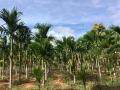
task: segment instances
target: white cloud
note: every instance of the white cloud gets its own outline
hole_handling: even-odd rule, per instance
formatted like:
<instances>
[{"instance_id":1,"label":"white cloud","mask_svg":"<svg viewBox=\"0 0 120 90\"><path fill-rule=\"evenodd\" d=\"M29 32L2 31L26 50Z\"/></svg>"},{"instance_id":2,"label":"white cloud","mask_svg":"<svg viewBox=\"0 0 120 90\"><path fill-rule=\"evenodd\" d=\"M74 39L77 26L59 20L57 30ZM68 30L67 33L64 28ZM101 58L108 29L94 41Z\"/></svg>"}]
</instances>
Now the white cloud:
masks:
<instances>
[{"instance_id":1,"label":"white cloud","mask_svg":"<svg viewBox=\"0 0 120 90\"><path fill-rule=\"evenodd\" d=\"M72 29L71 27L67 26L63 26L59 25L61 26L53 26L49 31L47 35L50 36L52 36L56 38L54 39L61 40L62 40L63 37L67 37L72 36L76 39L78 39L78 38L83 36L87 31L85 31L81 29L77 30L79 29ZM31 29L31 30L34 36L35 33L38 33L38 30L34 28Z\"/></svg>"},{"instance_id":2,"label":"white cloud","mask_svg":"<svg viewBox=\"0 0 120 90\"><path fill-rule=\"evenodd\" d=\"M38 29L32 28L31 31L33 34L37 33L38 31Z\"/></svg>"},{"instance_id":3,"label":"white cloud","mask_svg":"<svg viewBox=\"0 0 120 90\"><path fill-rule=\"evenodd\" d=\"M54 36L56 39L61 40L63 36L64 37L73 36L75 37L75 33L73 29L69 28L70 27L57 26L58 27L53 27L48 33L48 35Z\"/></svg>"},{"instance_id":4,"label":"white cloud","mask_svg":"<svg viewBox=\"0 0 120 90\"><path fill-rule=\"evenodd\" d=\"M113 24L120 24L120 1L119 1L114 5L116 6L112 6L108 7L108 10L110 14L110 19L111 19Z\"/></svg>"}]
</instances>

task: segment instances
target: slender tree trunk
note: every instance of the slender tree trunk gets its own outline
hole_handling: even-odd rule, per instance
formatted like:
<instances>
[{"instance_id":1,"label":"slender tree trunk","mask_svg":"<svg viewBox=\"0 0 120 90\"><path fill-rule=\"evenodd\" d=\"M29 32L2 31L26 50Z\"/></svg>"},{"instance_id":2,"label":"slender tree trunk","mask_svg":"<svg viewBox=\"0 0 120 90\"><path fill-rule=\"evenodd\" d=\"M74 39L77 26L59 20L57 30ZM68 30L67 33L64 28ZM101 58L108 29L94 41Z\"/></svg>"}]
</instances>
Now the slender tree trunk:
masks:
<instances>
[{"instance_id":1,"label":"slender tree trunk","mask_svg":"<svg viewBox=\"0 0 120 90\"><path fill-rule=\"evenodd\" d=\"M3 65L1 63L0 70L0 76L2 80L3 78Z\"/></svg>"},{"instance_id":2,"label":"slender tree trunk","mask_svg":"<svg viewBox=\"0 0 120 90\"><path fill-rule=\"evenodd\" d=\"M79 53L77 53L78 63L78 69L76 70L80 70L80 63L81 65L80 57Z\"/></svg>"},{"instance_id":3,"label":"slender tree trunk","mask_svg":"<svg viewBox=\"0 0 120 90\"><path fill-rule=\"evenodd\" d=\"M45 82L47 79L47 65L45 61Z\"/></svg>"},{"instance_id":4,"label":"slender tree trunk","mask_svg":"<svg viewBox=\"0 0 120 90\"><path fill-rule=\"evenodd\" d=\"M76 71L75 65L74 65L73 76L73 81L75 85L76 81L76 76L75 73L76 75L75 71ZM74 60L74 55L72 53L72 59L74 63L73 64L76 64Z\"/></svg>"},{"instance_id":5,"label":"slender tree trunk","mask_svg":"<svg viewBox=\"0 0 120 90\"><path fill-rule=\"evenodd\" d=\"M29 67L29 72L31 76L31 70L32 72L31 66L32 58L32 54L31 52L30 58Z\"/></svg>"},{"instance_id":6,"label":"slender tree trunk","mask_svg":"<svg viewBox=\"0 0 120 90\"><path fill-rule=\"evenodd\" d=\"M26 69L26 79L28 79L28 68L27 63L25 67Z\"/></svg>"},{"instance_id":7,"label":"slender tree trunk","mask_svg":"<svg viewBox=\"0 0 120 90\"><path fill-rule=\"evenodd\" d=\"M74 73L73 77L74 81L74 85L76 82L76 77Z\"/></svg>"},{"instance_id":8,"label":"slender tree trunk","mask_svg":"<svg viewBox=\"0 0 120 90\"><path fill-rule=\"evenodd\" d=\"M70 64L69 71L71 75L72 73L71 66Z\"/></svg>"},{"instance_id":9,"label":"slender tree trunk","mask_svg":"<svg viewBox=\"0 0 120 90\"><path fill-rule=\"evenodd\" d=\"M3 81L4 77L4 68L2 64L2 73L1 78Z\"/></svg>"},{"instance_id":10,"label":"slender tree trunk","mask_svg":"<svg viewBox=\"0 0 120 90\"><path fill-rule=\"evenodd\" d=\"M101 82L101 71L100 62L98 60L98 69L100 82Z\"/></svg>"},{"instance_id":11,"label":"slender tree trunk","mask_svg":"<svg viewBox=\"0 0 120 90\"><path fill-rule=\"evenodd\" d=\"M5 53L3 51L3 60L2 71L2 81L4 79L4 75L5 65Z\"/></svg>"},{"instance_id":12,"label":"slender tree trunk","mask_svg":"<svg viewBox=\"0 0 120 90\"><path fill-rule=\"evenodd\" d=\"M26 71L26 79L28 79L28 70L27 59L27 49L26 52L26 63L25 67Z\"/></svg>"},{"instance_id":13,"label":"slender tree trunk","mask_svg":"<svg viewBox=\"0 0 120 90\"><path fill-rule=\"evenodd\" d=\"M93 66L94 68L93 64L94 65L92 62L91 67L91 72L93 72L93 68L94 70Z\"/></svg>"},{"instance_id":14,"label":"slender tree trunk","mask_svg":"<svg viewBox=\"0 0 120 90\"><path fill-rule=\"evenodd\" d=\"M40 82L38 85L39 90L40 90Z\"/></svg>"},{"instance_id":15,"label":"slender tree trunk","mask_svg":"<svg viewBox=\"0 0 120 90\"><path fill-rule=\"evenodd\" d=\"M31 56L31 68L30 72L32 75L33 68L33 64L32 60L33 60Z\"/></svg>"},{"instance_id":16,"label":"slender tree trunk","mask_svg":"<svg viewBox=\"0 0 120 90\"><path fill-rule=\"evenodd\" d=\"M43 87L45 84L45 73L46 73L44 69L45 69L44 65L45 67L43 57L42 58L42 70L44 70L44 73L42 83Z\"/></svg>"},{"instance_id":17,"label":"slender tree trunk","mask_svg":"<svg viewBox=\"0 0 120 90\"><path fill-rule=\"evenodd\" d=\"M15 74L17 77L18 75L18 67L16 65Z\"/></svg>"},{"instance_id":18,"label":"slender tree trunk","mask_svg":"<svg viewBox=\"0 0 120 90\"><path fill-rule=\"evenodd\" d=\"M116 79L115 67L113 67L113 70L114 74L113 72L114 78L115 81Z\"/></svg>"},{"instance_id":19,"label":"slender tree trunk","mask_svg":"<svg viewBox=\"0 0 120 90\"><path fill-rule=\"evenodd\" d=\"M95 63L96 69L98 66L98 61L96 59Z\"/></svg>"},{"instance_id":20,"label":"slender tree trunk","mask_svg":"<svg viewBox=\"0 0 120 90\"><path fill-rule=\"evenodd\" d=\"M12 65L13 53L13 36L11 34L10 41L10 55L9 60L10 58L10 63L9 76L10 76L9 79L9 88L12 88Z\"/></svg>"},{"instance_id":21,"label":"slender tree trunk","mask_svg":"<svg viewBox=\"0 0 120 90\"><path fill-rule=\"evenodd\" d=\"M111 82L113 82L113 79L111 71L109 71L110 77Z\"/></svg>"},{"instance_id":22,"label":"slender tree trunk","mask_svg":"<svg viewBox=\"0 0 120 90\"><path fill-rule=\"evenodd\" d=\"M9 88L12 88L12 59L10 55L10 71L9 84Z\"/></svg>"},{"instance_id":23,"label":"slender tree trunk","mask_svg":"<svg viewBox=\"0 0 120 90\"><path fill-rule=\"evenodd\" d=\"M42 82L42 86L46 85L45 84L45 75L43 75ZM44 74L45 74L45 73L44 72Z\"/></svg>"},{"instance_id":24,"label":"slender tree trunk","mask_svg":"<svg viewBox=\"0 0 120 90\"><path fill-rule=\"evenodd\" d=\"M42 56L42 69L44 69L44 61Z\"/></svg>"},{"instance_id":25,"label":"slender tree trunk","mask_svg":"<svg viewBox=\"0 0 120 90\"><path fill-rule=\"evenodd\" d=\"M32 63L33 59L32 54L31 52L30 59L30 76L32 73L33 61Z\"/></svg>"},{"instance_id":26,"label":"slender tree trunk","mask_svg":"<svg viewBox=\"0 0 120 90\"><path fill-rule=\"evenodd\" d=\"M19 81L21 81L21 68L22 70L21 65L21 47L20 49L21 45L19 42Z\"/></svg>"}]
</instances>

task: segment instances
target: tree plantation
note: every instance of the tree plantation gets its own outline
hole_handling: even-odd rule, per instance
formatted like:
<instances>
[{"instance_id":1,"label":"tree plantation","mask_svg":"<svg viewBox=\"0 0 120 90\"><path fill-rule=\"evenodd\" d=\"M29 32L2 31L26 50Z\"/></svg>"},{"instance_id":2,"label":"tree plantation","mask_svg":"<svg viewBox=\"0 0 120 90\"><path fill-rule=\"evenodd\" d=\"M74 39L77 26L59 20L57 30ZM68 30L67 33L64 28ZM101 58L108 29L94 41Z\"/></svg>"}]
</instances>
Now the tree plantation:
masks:
<instances>
[{"instance_id":1,"label":"tree plantation","mask_svg":"<svg viewBox=\"0 0 120 90\"><path fill-rule=\"evenodd\" d=\"M34 25L34 29L37 30L34 34L30 29L21 19L22 12L19 12L15 7L11 10L3 9L0 12L0 20L4 21L0 28L0 90L57 90L120 90L120 26L112 25L108 27L105 26L101 23L97 23L93 25L91 29L85 34L77 39L71 36L67 37L63 37L62 39L58 40L53 36L48 35L50 28L54 26L50 24L42 24L38 21L36 25Z\"/></svg>"}]
</instances>

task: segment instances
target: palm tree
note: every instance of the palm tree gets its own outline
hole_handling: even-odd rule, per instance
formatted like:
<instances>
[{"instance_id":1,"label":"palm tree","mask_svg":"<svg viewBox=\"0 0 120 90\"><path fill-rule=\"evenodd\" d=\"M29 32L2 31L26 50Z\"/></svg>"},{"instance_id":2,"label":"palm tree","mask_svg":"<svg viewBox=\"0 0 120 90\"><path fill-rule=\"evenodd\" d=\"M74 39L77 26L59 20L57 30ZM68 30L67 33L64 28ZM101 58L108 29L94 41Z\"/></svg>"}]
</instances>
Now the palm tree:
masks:
<instances>
[{"instance_id":1,"label":"palm tree","mask_svg":"<svg viewBox=\"0 0 120 90\"><path fill-rule=\"evenodd\" d=\"M22 60L22 56L21 58L23 50L21 49L25 49L27 46L27 45L30 41L30 31L28 27L26 26L21 22L20 24L20 28L15 32L15 36L13 37L15 37L15 41L18 42L15 44L18 44L19 50L18 49L19 61L19 81L21 81L21 70ZM27 64L27 63L26 62L26 64Z\"/></svg>"},{"instance_id":2,"label":"palm tree","mask_svg":"<svg viewBox=\"0 0 120 90\"><path fill-rule=\"evenodd\" d=\"M20 21L19 17L22 13L17 11L17 10L18 9L14 8L10 11L9 11L6 9L2 9L0 12L0 18L4 21L7 26L5 29L8 34L9 34L10 44L10 58L9 56L10 64L10 73L9 84L9 88L13 87L12 86L12 68L13 54L13 43L14 33L19 27L19 21Z\"/></svg>"},{"instance_id":3,"label":"palm tree","mask_svg":"<svg viewBox=\"0 0 120 90\"><path fill-rule=\"evenodd\" d=\"M47 34L49 30L51 27L51 25L47 24L36 24L35 28L38 30L38 33L36 33L35 38L35 43L36 41L39 45L39 49L41 57L42 61L41 59L42 63L41 61L42 65L42 69L46 70L44 71L45 73L43 82L44 84L44 80L47 80L47 64L48 60L46 59L49 59L51 55L52 50L52 46L50 42L54 39L52 36L48 36Z\"/></svg>"},{"instance_id":4,"label":"palm tree","mask_svg":"<svg viewBox=\"0 0 120 90\"><path fill-rule=\"evenodd\" d=\"M95 40L95 43L94 44L95 44L95 48L96 48L96 62L98 62L96 63L98 68L98 73L99 73L99 80L101 81L101 78L102 76L101 75L103 74L101 73L101 65L100 65L100 60L98 60L100 58L99 56L100 56L100 54L102 50L102 48L101 48L101 41L102 41L102 39L104 37L104 34L103 33L104 33L105 30L107 29L104 26L103 24L95 24L92 29L94 31L94 40ZM103 34L103 35L102 34Z\"/></svg>"},{"instance_id":5,"label":"palm tree","mask_svg":"<svg viewBox=\"0 0 120 90\"><path fill-rule=\"evenodd\" d=\"M56 50L59 50L57 52L61 53L59 55L61 56L62 55L61 59L67 70L68 72L69 70L69 73L73 75L73 80L75 84L76 80L76 69L77 61L75 57L76 57L76 43L74 39L75 38L70 36L68 37L63 37L63 40L59 40L56 42L57 46L56 45Z\"/></svg>"},{"instance_id":6,"label":"palm tree","mask_svg":"<svg viewBox=\"0 0 120 90\"><path fill-rule=\"evenodd\" d=\"M2 51L3 54L2 55L3 60L2 58L3 62L2 65L3 67L2 70L3 68L2 73L2 79L4 79L4 75L5 65L5 54L7 53L5 53L7 49L7 38L5 30L4 32L5 28L2 26L1 25L0 30L1 34L0 34L2 41L1 47Z\"/></svg>"}]
</instances>

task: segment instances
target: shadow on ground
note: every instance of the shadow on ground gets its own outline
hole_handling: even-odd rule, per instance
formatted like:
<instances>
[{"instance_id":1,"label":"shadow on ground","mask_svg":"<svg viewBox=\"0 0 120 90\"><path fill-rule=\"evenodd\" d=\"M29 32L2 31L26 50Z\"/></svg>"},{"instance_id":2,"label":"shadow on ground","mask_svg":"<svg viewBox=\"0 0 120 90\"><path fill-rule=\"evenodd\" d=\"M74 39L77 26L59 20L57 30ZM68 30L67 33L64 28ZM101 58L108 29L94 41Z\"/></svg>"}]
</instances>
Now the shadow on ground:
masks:
<instances>
[{"instance_id":1,"label":"shadow on ground","mask_svg":"<svg viewBox=\"0 0 120 90\"><path fill-rule=\"evenodd\" d=\"M103 85L97 85L93 87L92 90L120 90L120 87L111 87Z\"/></svg>"}]
</instances>

